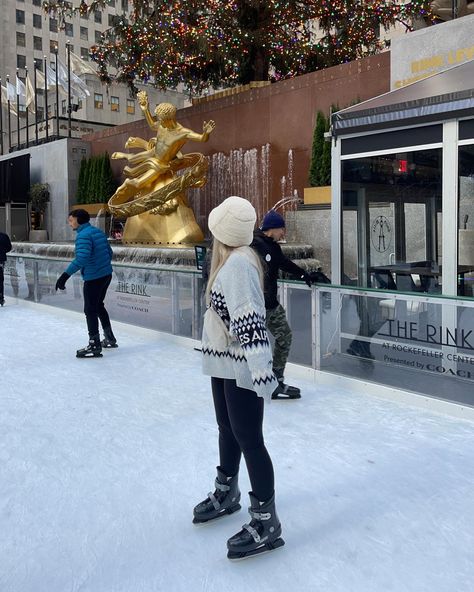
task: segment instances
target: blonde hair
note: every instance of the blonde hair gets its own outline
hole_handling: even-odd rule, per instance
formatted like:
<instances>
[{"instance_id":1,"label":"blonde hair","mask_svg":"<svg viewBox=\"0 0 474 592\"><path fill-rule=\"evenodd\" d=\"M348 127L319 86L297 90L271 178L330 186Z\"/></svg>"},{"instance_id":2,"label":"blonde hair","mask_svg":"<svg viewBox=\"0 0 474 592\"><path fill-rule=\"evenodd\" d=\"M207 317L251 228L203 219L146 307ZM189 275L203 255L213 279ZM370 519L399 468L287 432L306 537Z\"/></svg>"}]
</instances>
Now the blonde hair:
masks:
<instances>
[{"instance_id":1,"label":"blonde hair","mask_svg":"<svg viewBox=\"0 0 474 592\"><path fill-rule=\"evenodd\" d=\"M214 237L213 239L211 265L210 270L209 277L206 289L206 302L208 306L210 302L210 293L212 286L219 271L224 265L231 254L238 249L246 254L257 269L259 277L260 285L263 291L263 279L264 275L263 268L260 258L255 251L255 250L248 246L234 247L229 247Z\"/></svg>"},{"instance_id":2,"label":"blonde hair","mask_svg":"<svg viewBox=\"0 0 474 592\"><path fill-rule=\"evenodd\" d=\"M176 107L172 104L168 103L159 103L155 109L155 113L160 120L168 120L173 119L176 115L177 111Z\"/></svg>"}]
</instances>

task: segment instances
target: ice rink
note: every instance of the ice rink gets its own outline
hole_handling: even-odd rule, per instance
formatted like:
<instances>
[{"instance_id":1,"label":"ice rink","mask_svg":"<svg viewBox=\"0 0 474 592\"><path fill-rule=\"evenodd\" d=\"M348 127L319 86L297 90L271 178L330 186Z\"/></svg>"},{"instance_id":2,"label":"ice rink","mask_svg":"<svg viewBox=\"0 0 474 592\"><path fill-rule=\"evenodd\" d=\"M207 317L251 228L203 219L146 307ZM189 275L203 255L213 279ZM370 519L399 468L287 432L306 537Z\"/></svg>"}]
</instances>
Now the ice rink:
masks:
<instances>
[{"instance_id":1,"label":"ice rink","mask_svg":"<svg viewBox=\"0 0 474 592\"><path fill-rule=\"evenodd\" d=\"M192 507L213 488L217 458L217 435L207 377L200 373L200 354L190 345L180 345L165 335L121 324L114 325L120 349L105 351L102 359L75 359L75 350L87 343L84 317L47 306L21 304L9 298L0 312L1 405L0 410L0 592L472 592L474 588L474 423L413 407L293 378L304 394L300 401L276 401L266 407L265 426L266 442L275 466L277 501L286 546L272 553L233 564L226 557L226 540L247 521L248 496L243 496L243 510L202 528L192 525ZM244 462L240 480L243 494L250 490Z\"/></svg>"}]
</instances>

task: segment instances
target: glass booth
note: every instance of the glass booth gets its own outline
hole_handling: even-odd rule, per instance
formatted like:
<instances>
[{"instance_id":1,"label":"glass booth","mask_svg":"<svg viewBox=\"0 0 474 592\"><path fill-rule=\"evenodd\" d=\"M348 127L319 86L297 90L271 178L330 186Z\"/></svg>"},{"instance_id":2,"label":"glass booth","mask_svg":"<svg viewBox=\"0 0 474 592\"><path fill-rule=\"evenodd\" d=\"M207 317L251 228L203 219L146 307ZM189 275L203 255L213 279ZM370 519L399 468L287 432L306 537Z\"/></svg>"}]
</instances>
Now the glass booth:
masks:
<instances>
[{"instance_id":1,"label":"glass booth","mask_svg":"<svg viewBox=\"0 0 474 592\"><path fill-rule=\"evenodd\" d=\"M333 165L332 242L332 281L346 290L345 296L333 306L334 330L337 338L333 339L330 366L324 369L397 388L474 406L474 311L472 307L474 278L474 65L472 61L337 113L332 118Z\"/></svg>"}]
</instances>

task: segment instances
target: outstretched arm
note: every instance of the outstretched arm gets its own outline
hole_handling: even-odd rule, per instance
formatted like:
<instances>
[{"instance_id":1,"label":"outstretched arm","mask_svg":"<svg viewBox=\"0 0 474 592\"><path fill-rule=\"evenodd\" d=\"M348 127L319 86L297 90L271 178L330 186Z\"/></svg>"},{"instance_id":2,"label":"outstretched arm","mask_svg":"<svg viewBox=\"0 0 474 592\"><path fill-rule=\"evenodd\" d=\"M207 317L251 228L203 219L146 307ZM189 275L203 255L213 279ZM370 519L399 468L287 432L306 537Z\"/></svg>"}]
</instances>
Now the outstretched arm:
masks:
<instances>
[{"instance_id":1,"label":"outstretched arm","mask_svg":"<svg viewBox=\"0 0 474 592\"><path fill-rule=\"evenodd\" d=\"M138 102L147 122L151 129L156 130L157 128L157 122L151 114L149 108L148 97L146 91L139 91L137 94L137 98Z\"/></svg>"},{"instance_id":2,"label":"outstretched arm","mask_svg":"<svg viewBox=\"0 0 474 592\"><path fill-rule=\"evenodd\" d=\"M187 138L189 140L200 142L205 142L209 139L209 135L211 134L215 127L215 121L211 120L203 123L203 133L199 134L188 129Z\"/></svg>"}]
</instances>

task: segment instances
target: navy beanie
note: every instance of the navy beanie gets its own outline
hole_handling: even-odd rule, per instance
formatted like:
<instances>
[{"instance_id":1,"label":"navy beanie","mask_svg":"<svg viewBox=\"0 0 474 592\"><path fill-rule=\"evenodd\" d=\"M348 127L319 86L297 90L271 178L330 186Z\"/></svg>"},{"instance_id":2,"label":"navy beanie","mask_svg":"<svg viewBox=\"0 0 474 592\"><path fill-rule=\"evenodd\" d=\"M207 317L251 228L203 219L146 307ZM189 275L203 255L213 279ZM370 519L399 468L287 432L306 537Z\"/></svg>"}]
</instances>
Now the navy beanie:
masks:
<instances>
[{"instance_id":1,"label":"navy beanie","mask_svg":"<svg viewBox=\"0 0 474 592\"><path fill-rule=\"evenodd\" d=\"M271 229L280 228L285 228L285 221L283 217L274 210L272 209L267 212L263 219L260 229L264 231Z\"/></svg>"}]
</instances>

